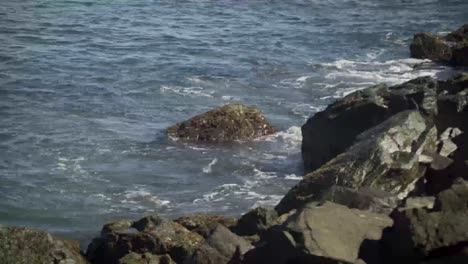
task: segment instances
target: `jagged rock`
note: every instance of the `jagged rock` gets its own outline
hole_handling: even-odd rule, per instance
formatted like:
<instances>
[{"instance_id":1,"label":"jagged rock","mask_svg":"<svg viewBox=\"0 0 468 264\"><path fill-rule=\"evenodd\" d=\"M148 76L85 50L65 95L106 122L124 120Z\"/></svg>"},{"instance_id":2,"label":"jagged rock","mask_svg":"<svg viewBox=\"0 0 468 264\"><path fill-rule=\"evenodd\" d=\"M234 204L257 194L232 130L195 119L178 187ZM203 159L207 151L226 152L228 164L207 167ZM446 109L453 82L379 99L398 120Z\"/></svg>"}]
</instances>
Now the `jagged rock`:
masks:
<instances>
[{"instance_id":1,"label":"jagged rock","mask_svg":"<svg viewBox=\"0 0 468 264\"><path fill-rule=\"evenodd\" d=\"M399 200L396 196L384 191L368 188L353 189L341 186L333 186L325 191L321 199L322 202L329 201L340 204L345 205L350 208L364 210L369 210L377 213L388 214L398 205Z\"/></svg>"},{"instance_id":2,"label":"jagged rock","mask_svg":"<svg viewBox=\"0 0 468 264\"><path fill-rule=\"evenodd\" d=\"M138 254L133 252L129 254L128 254L119 260L119 264L176 264L171 258L169 255L154 255L150 253Z\"/></svg>"},{"instance_id":3,"label":"jagged rock","mask_svg":"<svg viewBox=\"0 0 468 264\"><path fill-rule=\"evenodd\" d=\"M258 207L248 212L242 216L239 220L237 225L235 226L234 231L238 234L244 236L253 236L251 235L259 234L267 229L273 225L275 219L278 218L278 214L274 209Z\"/></svg>"},{"instance_id":4,"label":"jagged rock","mask_svg":"<svg viewBox=\"0 0 468 264\"><path fill-rule=\"evenodd\" d=\"M451 33L446 36L440 36L429 33L420 33L415 35L410 46L411 55L413 58L424 59L428 59L439 62L448 63L459 66L468 66L468 23L454 32Z\"/></svg>"},{"instance_id":5,"label":"jagged rock","mask_svg":"<svg viewBox=\"0 0 468 264\"><path fill-rule=\"evenodd\" d=\"M318 168L336 156L344 151L353 144L359 134L381 123L396 113L410 109L419 109L428 114L434 115L438 113L437 104L437 95L438 83L430 77L424 77L412 80L403 84L391 87L384 85L377 85L351 94L330 105L323 111L316 114L312 117L308 119L307 123L302 126L302 133L303 137L302 146L302 154L305 173L311 172Z\"/></svg>"},{"instance_id":6,"label":"jagged rock","mask_svg":"<svg viewBox=\"0 0 468 264\"><path fill-rule=\"evenodd\" d=\"M167 131L170 137L187 141L212 142L223 142L239 140L247 140L274 133L274 129L267 121L260 110L240 104L228 104L196 116L188 120L171 127Z\"/></svg>"},{"instance_id":7,"label":"jagged rock","mask_svg":"<svg viewBox=\"0 0 468 264\"><path fill-rule=\"evenodd\" d=\"M236 235L222 225L218 225L214 230L210 236L206 238L206 243L201 246L195 252L185 263L188 264L203 264L214 263L218 264L229 263L239 263L242 261L242 257L246 252L252 248L252 245L244 239Z\"/></svg>"},{"instance_id":8,"label":"jagged rock","mask_svg":"<svg viewBox=\"0 0 468 264\"><path fill-rule=\"evenodd\" d=\"M195 232L199 234L205 238L209 236L216 227L220 224L228 228L233 227L237 222L237 218L228 217L213 215L202 214L193 215L185 216L175 219L174 222L180 224L189 230Z\"/></svg>"},{"instance_id":9,"label":"jagged rock","mask_svg":"<svg viewBox=\"0 0 468 264\"><path fill-rule=\"evenodd\" d=\"M84 257L80 254L80 247L78 242L65 240L51 235L51 234L38 230L30 228L2 226L0 224L0 263L13 264L83 264L88 263Z\"/></svg>"},{"instance_id":10,"label":"jagged rock","mask_svg":"<svg viewBox=\"0 0 468 264\"><path fill-rule=\"evenodd\" d=\"M455 251L468 242L468 182L459 178L452 187L438 194L433 209L425 207L413 208L401 208L393 214L395 225L387 231L383 240L385 243L384 251L389 255L385 257L387 263L416 263L419 261L449 256Z\"/></svg>"},{"instance_id":11,"label":"jagged rock","mask_svg":"<svg viewBox=\"0 0 468 264\"><path fill-rule=\"evenodd\" d=\"M291 189L275 208L281 214L300 207L307 202L321 200L331 187L336 185L358 190L364 187L387 192L403 200L413 188L415 183L425 173L426 165L419 163L419 156L424 153L436 153L437 130L434 125L417 111L405 111L395 115L381 124L359 135L357 142L346 151L327 163L319 169L305 176L303 180Z\"/></svg>"},{"instance_id":12,"label":"jagged rock","mask_svg":"<svg viewBox=\"0 0 468 264\"><path fill-rule=\"evenodd\" d=\"M105 225L101 233L101 236L95 239L89 246L87 252L88 259L93 263L118 263L119 259L133 252L139 254L150 253L156 255L161 255L168 254L172 259L178 263L182 262L193 253L204 240L201 236L188 230L180 224L174 222L160 217L156 215L151 215L134 222L124 221Z\"/></svg>"},{"instance_id":13,"label":"jagged rock","mask_svg":"<svg viewBox=\"0 0 468 264\"><path fill-rule=\"evenodd\" d=\"M291 216L283 226L275 226L269 229L264 239L260 242L261 246L247 253L245 257L245 263L269 263L273 264L294 263L298 264L307 263L353 263L357 261L362 242L366 240L380 240L383 229L392 225L392 220L387 216L365 211L350 209L341 205L328 202L321 205L314 203L309 203L295 214Z\"/></svg>"}]
</instances>

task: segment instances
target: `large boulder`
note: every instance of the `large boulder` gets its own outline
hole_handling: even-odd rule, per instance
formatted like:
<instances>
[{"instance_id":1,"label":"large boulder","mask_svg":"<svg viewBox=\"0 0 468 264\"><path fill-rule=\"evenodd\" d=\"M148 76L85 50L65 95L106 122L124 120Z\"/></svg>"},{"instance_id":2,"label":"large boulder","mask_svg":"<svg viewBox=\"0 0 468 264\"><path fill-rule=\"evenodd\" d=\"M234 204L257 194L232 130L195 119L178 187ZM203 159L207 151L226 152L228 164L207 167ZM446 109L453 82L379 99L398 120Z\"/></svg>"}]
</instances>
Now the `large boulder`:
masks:
<instances>
[{"instance_id":1,"label":"large boulder","mask_svg":"<svg viewBox=\"0 0 468 264\"><path fill-rule=\"evenodd\" d=\"M45 232L31 228L0 226L0 263L11 264L83 264L88 263L84 257L80 254L80 247L78 242L65 240L51 235Z\"/></svg>"},{"instance_id":2,"label":"large boulder","mask_svg":"<svg viewBox=\"0 0 468 264\"><path fill-rule=\"evenodd\" d=\"M246 263L266 263L277 264L294 263L298 264L307 263L353 263L357 262L362 245L364 241L381 239L383 229L392 225L392 220L387 216L355 209L350 209L341 205L328 202L322 204L310 203L294 214L282 226L275 226L269 229L267 234L260 244L264 244L246 254Z\"/></svg>"},{"instance_id":3,"label":"large boulder","mask_svg":"<svg viewBox=\"0 0 468 264\"><path fill-rule=\"evenodd\" d=\"M168 128L167 132L170 137L187 141L212 142L225 142L239 140L247 140L266 135L271 134L275 132L274 128L268 123L262 112L258 109L240 104L228 104L202 114L196 116L186 121L179 123L174 126Z\"/></svg>"},{"instance_id":4,"label":"large boulder","mask_svg":"<svg viewBox=\"0 0 468 264\"><path fill-rule=\"evenodd\" d=\"M173 221L183 226L189 230L197 233L205 238L209 236L213 231L220 224L228 228L234 227L237 223L237 219L232 217L228 217L215 215L201 214L194 214L196 215L181 216Z\"/></svg>"},{"instance_id":5,"label":"large boulder","mask_svg":"<svg viewBox=\"0 0 468 264\"><path fill-rule=\"evenodd\" d=\"M436 198L433 207L425 205L417 207L413 206L400 208L393 214L395 225L391 228L387 230L383 240L385 245L384 250L387 254L385 263L416 263L423 260L428 261L432 259L449 258L454 255L454 259L458 259L460 251L468 246L468 182L462 179L458 179L450 188L439 193ZM468 260L468 254L465 253L461 258Z\"/></svg>"},{"instance_id":6,"label":"large boulder","mask_svg":"<svg viewBox=\"0 0 468 264\"><path fill-rule=\"evenodd\" d=\"M245 236L250 236L262 233L263 232L273 225L278 217L277 211L271 208L265 208L259 207L254 209L253 209L246 213L247 214L242 215L237 224L233 229L237 234Z\"/></svg>"},{"instance_id":7,"label":"large boulder","mask_svg":"<svg viewBox=\"0 0 468 264\"><path fill-rule=\"evenodd\" d=\"M204 239L199 235L186 229L186 228L179 224L155 215L151 215L143 218L137 221L130 221L124 220L105 225L102 230L101 236L95 239L89 246L87 252L88 259L93 263L117 263L125 256L131 253L141 254L150 253L156 255L163 255L168 254L172 259L178 263L182 263L187 258L192 255L197 248L203 243Z\"/></svg>"},{"instance_id":8,"label":"large boulder","mask_svg":"<svg viewBox=\"0 0 468 264\"><path fill-rule=\"evenodd\" d=\"M217 264L240 263L244 254L253 247L249 242L233 233L223 225L218 225L207 238L205 243L199 247L189 259L184 262L187 264Z\"/></svg>"},{"instance_id":9,"label":"large boulder","mask_svg":"<svg viewBox=\"0 0 468 264\"><path fill-rule=\"evenodd\" d=\"M379 85L355 92L341 99L327 107L325 110L316 114L307 120L307 123L302 126L302 133L303 137L302 146L302 154L305 173L311 172L317 169L328 161L344 151L354 143L358 135L367 130L379 124L395 114L405 110L418 109L430 115L434 115L438 113L437 104L437 95L438 83L433 79L429 77L424 77L412 80L403 84L391 87L384 85Z\"/></svg>"},{"instance_id":10,"label":"large boulder","mask_svg":"<svg viewBox=\"0 0 468 264\"><path fill-rule=\"evenodd\" d=\"M382 191L401 199L405 198L414 187L415 182L426 172L426 156L436 152L437 138L437 131L433 123L417 111L405 111L395 115L379 125L363 133L357 137L357 142L344 152L327 163L317 170L305 176L303 180L291 189L275 208L281 214L300 207L308 202L321 200L333 186L342 186L356 190L363 188ZM352 206L350 199L340 199L345 205Z\"/></svg>"},{"instance_id":11,"label":"large boulder","mask_svg":"<svg viewBox=\"0 0 468 264\"><path fill-rule=\"evenodd\" d=\"M420 33L415 35L410 46L411 55L413 58L424 59L428 59L439 62L448 63L458 66L468 66L468 23L457 30L445 36L440 36L429 33Z\"/></svg>"},{"instance_id":12,"label":"large boulder","mask_svg":"<svg viewBox=\"0 0 468 264\"><path fill-rule=\"evenodd\" d=\"M171 258L169 255L155 255L150 253L138 254L133 252L128 254L120 259L119 260L119 264L176 264Z\"/></svg>"}]
</instances>

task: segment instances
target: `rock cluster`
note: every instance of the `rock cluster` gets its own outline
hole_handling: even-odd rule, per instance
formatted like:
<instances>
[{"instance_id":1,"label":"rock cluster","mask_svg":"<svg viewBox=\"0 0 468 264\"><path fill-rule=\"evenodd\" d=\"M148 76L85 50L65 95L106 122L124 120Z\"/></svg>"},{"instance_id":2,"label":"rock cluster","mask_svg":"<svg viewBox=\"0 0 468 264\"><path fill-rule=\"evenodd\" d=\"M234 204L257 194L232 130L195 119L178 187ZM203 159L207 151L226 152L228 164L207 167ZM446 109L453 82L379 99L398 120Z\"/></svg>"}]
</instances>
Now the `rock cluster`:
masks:
<instances>
[{"instance_id":1,"label":"rock cluster","mask_svg":"<svg viewBox=\"0 0 468 264\"><path fill-rule=\"evenodd\" d=\"M418 78L396 86L377 85L348 95L309 119L302 127L303 136L302 153L306 177L290 190L275 208L255 208L238 219L211 215L190 215L171 220L153 214L136 221L122 220L107 224L102 229L100 236L94 239L83 256L80 252L77 244L54 237L38 230L0 226L0 263L139 264L251 264L260 263L283 264L337 264L341 263L380 264L406 263L427 264L447 263L452 264L468 262L468 74L462 74L450 80L438 81L429 77ZM168 129L169 135L185 140L222 142L248 139L274 132L258 110L240 105L227 105L196 117ZM411 48L413 53L440 61L458 63L463 60L455 59L461 42L466 41L467 25L445 37L418 34Z\"/></svg>"}]
</instances>

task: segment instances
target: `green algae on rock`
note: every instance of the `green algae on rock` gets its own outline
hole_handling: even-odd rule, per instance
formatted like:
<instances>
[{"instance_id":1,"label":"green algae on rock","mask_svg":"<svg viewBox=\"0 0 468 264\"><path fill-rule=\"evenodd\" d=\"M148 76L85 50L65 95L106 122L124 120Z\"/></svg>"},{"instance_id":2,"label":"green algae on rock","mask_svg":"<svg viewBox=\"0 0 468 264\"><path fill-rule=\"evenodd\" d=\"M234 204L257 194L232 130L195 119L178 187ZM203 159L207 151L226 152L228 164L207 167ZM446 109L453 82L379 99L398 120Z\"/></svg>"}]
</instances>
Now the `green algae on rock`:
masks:
<instances>
[{"instance_id":1,"label":"green algae on rock","mask_svg":"<svg viewBox=\"0 0 468 264\"><path fill-rule=\"evenodd\" d=\"M429 59L438 62L448 63L457 66L468 66L468 24L465 24L457 30L445 36L440 36L430 33L419 33L415 35L410 46L411 55L413 58L424 59Z\"/></svg>"},{"instance_id":2,"label":"green algae on rock","mask_svg":"<svg viewBox=\"0 0 468 264\"><path fill-rule=\"evenodd\" d=\"M74 241L70 241L53 236L46 232L30 228L20 227L9 227L0 225L0 263L11 264L84 264L88 263L85 258L81 255L80 250L79 243Z\"/></svg>"},{"instance_id":3,"label":"green algae on rock","mask_svg":"<svg viewBox=\"0 0 468 264\"><path fill-rule=\"evenodd\" d=\"M274 128L270 125L260 110L253 107L246 106L241 104L228 104L199 115L168 128L167 133L171 138L178 139L185 141L206 142L226 142L240 140L248 140L271 134L275 132Z\"/></svg>"}]
</instances>

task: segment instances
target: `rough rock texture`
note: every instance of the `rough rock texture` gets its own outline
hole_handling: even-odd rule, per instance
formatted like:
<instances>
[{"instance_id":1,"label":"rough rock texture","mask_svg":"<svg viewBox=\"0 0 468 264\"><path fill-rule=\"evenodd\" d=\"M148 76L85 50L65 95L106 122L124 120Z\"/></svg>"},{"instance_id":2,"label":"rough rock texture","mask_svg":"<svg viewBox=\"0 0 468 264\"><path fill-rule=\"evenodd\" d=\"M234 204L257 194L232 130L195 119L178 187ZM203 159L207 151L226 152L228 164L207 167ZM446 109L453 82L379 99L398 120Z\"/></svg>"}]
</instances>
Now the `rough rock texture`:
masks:
<instances>
[{"instance_id":1,"label":"rough rock texture","mask_svg":"<svg viewBox=\"0 0 468 264\"><path fill-rule=\"evenodd\" d=\"M258 207L248 212L242 216L239 220L237 225L233 228L236 233L240 235L247 236L251 236L257 234L259 234L267 229L273 225L275 220L279 217L275 209Z\"/></svg>"},{"instance_id":2,"label":"rough rock texture","mask_svg":"<svg viewBox=\"0 0 468 264\"><path fill-rule=\"evenodd\" d=\"M242 261L242 257L246 252L252 248L252 246L249 242L233 233L222 225L218 225L207 238L205 244L199 247L191 257L184 263L195 264L206 264L211 263L215 264L232 263L239 263Z\"/></svg>"},{"instance_id":3,"label":"rough rock texture","mask_svg":"<svg viewBox=\"0 0 468 264\"><path fill-rule=\"evenodd\" d=\"M275 226L270 229L267 236L263 240L263 245L251 251L246 254L246 263L298 263L353 263L357 261L362 242L366 240L380 240L383 229L392 225L392 221L389 217L371 212L352 209L329 202L319 205L310 202L295 214L291 216L283 226Z\"/></svg>"},{"instance_id":4,"label":"rough rock texture","mask_svg":"<svg viewBox=\"0 0 468 264\"><path fill-rule=\"evenodd\" d=\"M83 264L88 263L84 257L80 253L79 243L58 238L47 233L39 230L29 228L0 226L0 263L11 264Z\"/></svg>"},{"instance_id":5,"label":"rough rock texture","mask_svg":"<svg viewBox=\"0 0 468 264\"><path fill-rule=\"evenodd\" d=\"M349 188L335 185L323 192L321 199L322 202L329 201L340 204L345 205L350 208L358 209L363 210L369 210L377 213L388 214L392 212L394 208L398 206L399 201L398 197L388 192L365 187L358 189Z\"/></svg>"},{"instance_id":6,"label":"rough rock texture","mask_svg":"<svg viewBox=\"0 0 468 264\"><path fill-rule=\"evenodd\" d=\"M128 254L119 260L119 264L176 264L171 258L169 255L154 255L150 253L138 254L133 252Z\"/></svg>"},{"instance_id":7,"label":"rough rock texture","mask_svg":"<svg viewBox=\"0 0 468 264\"><path fill-rule=\"evenodd\" d=\"M119 259L132 252L139 254L150 253L156 255L161 255L168 254L172 259L178 263L182 262L193 253L204 240L201 236L188 230L181 225L153 214L134 222L125 220L105 225L102 230L100 238L95 238L88 248L87 257L93 263L118 263Z\"/></svg>"},{"instance_id":8,"label":"rough rock texture","mask_svg":"<svg viewBox=\"0 0 468 264\"><path fill-rule=\"evenodd\" d=\"M302 154L305 173L311 172L318 168L336 156L344 151L355 142L357 136L361 133L381 123L396 113L406 110L419 109L428 114L434 115L438 112L437 105L437 94L438 84L434 79L427 77L415 79L403 84L391 87L384 85L379 85L355 92L332 104L323 111L316 114L307 121L302 127L303 142L302 143Z\"/></svg>"},{"instance_id":9,"label":"rough rock texture","mask_svg":"<svg viewBox=\"0 0 468 264\"><path fill-rule=\"evenodd\" d=\"M451 186L454 180L461 177L468 180L468 165L465 161L468 155L468 74L462 74L453 79L439 83L440 92L437 101L439 112L435 119L435 123L439 132L441 133L438 148L440 156L444 157L437 160L437 164L433 162L426 176L428 182L425 184L426 194L430 195L434 195Z\"/></svg>"},{"instance_id":10,"label":"rough rock texture","mask_svg":"<svg viewBox=\"0 0 468 264\"><path fill-rule=\"evenodd\" d=\"M432 258L436 259L445 256L449 256L468 245L468 182L459 178L452 187L438 194L433 209L426 208L427 206L405 208L401 208L392 216L395 220L395 225L386 232L384 240L385 241L386 263L415 263L424 259L427 260Z\"/></svg>"},{"instance_id":11,"label":"rough rock texture","mask_svg":"<svg viewBox=\"0 0 468 264\"><path fill-rule=\"evenodd\" d=\"M335 185L347 187L352 189L369 188L387 192L401 199L405 198L408 193L414 187L414 183L425 173L426 166L419 162L422 154L436 152L437 131L434 125L417 111L406 111L397 114L379 125L358 136L358 141L345 152L339 155L316 171L305 176L303 180L289 191L276 207L279 214L285 213L310 201L321 200L331 187Z\"/></svg>"},{"instance_id":12,"label":"rough rock texture","mask_svg":"<svg viewBox=\"0 0 468 264\"><path fill-rule=\"evenodd\" d=\"M448 63L459 66L468 66L468 23L454 32L451 33L446 36L440 36L429 33L420 33L415 35L410 46L411 55L413 58L424 59L428 59L439 62Z\"/></svg>"},{"instance_id":13,"label":"rough rock texture","mask_svg":"<svg viewBox=\"0 0 468 264\"><path fill-rule=\"evenodd\" d=\"M213 215L202 214L193 215L185 216L175 219L174 222L178 223L186 228L191 231L199 234L205 238L209 236L216 227L220 224L228 228L229 228L237 224L237 218L228 217Z\"/></svg>"},{"instance_id":14,"label":"rough rock texture","mask_svg":"<svg viewBox=\"0 0 468 264\"><path fill-rule=\"evenodd\" d=\"M239 140L247 140L270 134L275 132L274 128L268 123L260 110L240 104L229 104L196 116L188 120L171 127L167 131L169 136L175 138L187 141L212 142L223 142Z\"/></svg>"}]
</instances>

